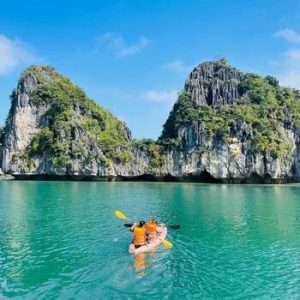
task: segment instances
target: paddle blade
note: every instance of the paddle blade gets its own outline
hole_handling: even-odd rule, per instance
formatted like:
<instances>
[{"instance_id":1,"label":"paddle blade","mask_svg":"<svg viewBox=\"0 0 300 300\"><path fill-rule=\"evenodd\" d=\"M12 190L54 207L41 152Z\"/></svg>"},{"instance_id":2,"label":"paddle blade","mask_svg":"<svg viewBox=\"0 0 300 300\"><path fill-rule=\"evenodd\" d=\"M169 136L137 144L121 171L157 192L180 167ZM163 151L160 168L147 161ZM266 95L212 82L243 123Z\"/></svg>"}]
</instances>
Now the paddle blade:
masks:
<instances>
[{"instance_id":1,"label":"paddle blade","mask_svg":"<svg viewBox=\"0 0 300 300\"><path fill-rule=\"evenodd\" d=\"M178 229L182 226L178 224L170 224L172 225L167 225L168 228L177 229Z\"/></svg>"},{"instance_id":2,"label":"paddle blade","mask_svg":"<svg viewBox=\"0 0 300 300\"><path fill-rule=\"evenodd\" d=\"M167 248L172 248L173 246L173 245L170 241L164 240L163 239L162 244Z\"/></svg>"},{"instance_id":3,"label":"paddle blade","mask_svg":"<svg viewBox=\"0 0 300 300\"><path fill-rule=\"evenodd\" d=\"M131 227L135 224L131 223L125 223L124 226L129 228L130 227Z\"/></svg>"},{"instance_id":4,"label":"paddle blade","mask_svg":"<svg viewBox=\"0 0 300 300\"><path fill-rule=\"evenodd\" d=\"M127 219L126 215L121 212L122 211L116 210L114 211L116 212L114 212L116 216L117 217L121 219L126 220Z\"/></svg>"}]
</instances>

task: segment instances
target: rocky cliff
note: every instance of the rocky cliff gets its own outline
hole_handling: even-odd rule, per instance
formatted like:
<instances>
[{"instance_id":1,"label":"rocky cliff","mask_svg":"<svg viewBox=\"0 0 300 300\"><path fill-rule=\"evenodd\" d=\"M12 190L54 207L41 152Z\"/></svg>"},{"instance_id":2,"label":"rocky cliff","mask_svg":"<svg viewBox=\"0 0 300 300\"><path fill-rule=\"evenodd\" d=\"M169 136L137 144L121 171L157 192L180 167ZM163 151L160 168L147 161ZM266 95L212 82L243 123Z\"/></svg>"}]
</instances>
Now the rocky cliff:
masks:
<instances>
[{"instance_id":1,"label":"rocky cliff","mask_svg":"<svg viewBox=\"0 0 300 300\"><path fill-rule=\"evenodd\" d=\"M126 125L86 96L82 90L51 67L45 66L36 66L25 70L11 96L12 104L2 136L2 170L6 173L22 178L33 176L55 177L81 179L136 179L185 180L220 182L275 182L298 181L300 177L300 151L299 147L300 117L300 105L298 93L288 88L279 87L277 80L270 76L264 78L254 74L246 74L231 66L224 59L217 61L203 63L193 69L186 82L184 88L164 125L162 134L157 142L131 140L131 134Z\"/></svg>"},{"instance_id":2,"label":"rocky cliff","mask_svg":"<svg viewBox=\"0 0 300 300\"><path fill-rule=\"evenodd\" d=\"M3 171L14 175L49 175L72 176L97 176L101 177L138 175L144 171L144 153L134 149L130 146L131 134L125 124L117 119L109 112L87 97L83 91L68 79L49 66L36 66L28 69L23 73L16 88L11 95L11 107L3 135L2 164Z\"/></svg>"},{"instance_id":3,"label":"rocky cliff","mask_svg":"<svg viewBox=\"0 0 300 300\"><path fill-rule=\"evenodd\" d=\"M213 107L217 107L228 104L233 104L238 103L240 98L239 85L245 76L236 68L229 67L224 59L222 59L216 62L208 62L198 65L191 73L185 84L185 91L190 94L190 100L197 105L209 105Z\"/></svg>"},{"instance_id":4,"label":"rocky cliff","mask_svg":"<svg viewBox=\"0 0 300 300\"><path fill-rule=\"evenodd\" d=\"M185 157L176 173L180 173L199 175L204 174L231 182L283 182L291 180L299 180L299 150L300 104L297 92L288 88L281 88L274 77L268 76L264 78L254 74L245 74L227 64L225 60L213 62L207 62L196 67L192 72L186 82L185 87L164 125L163 133L160 139L164 144L175 143Z\"/></svg>"}]
</instances>

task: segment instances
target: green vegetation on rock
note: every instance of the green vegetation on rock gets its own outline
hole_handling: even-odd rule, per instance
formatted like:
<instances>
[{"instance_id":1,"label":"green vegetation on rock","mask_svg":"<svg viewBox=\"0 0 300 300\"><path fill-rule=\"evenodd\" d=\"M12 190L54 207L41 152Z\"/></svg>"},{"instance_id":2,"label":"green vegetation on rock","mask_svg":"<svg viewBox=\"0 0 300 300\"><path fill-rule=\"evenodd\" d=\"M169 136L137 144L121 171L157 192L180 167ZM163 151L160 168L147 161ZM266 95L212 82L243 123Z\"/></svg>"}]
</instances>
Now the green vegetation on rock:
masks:
<instances>
[{"instance_id":1,"label":"green vegetation on rock","mask_svg":"<svg viewBox=\"0 0 300 300\"><path fill-rule=\"evenodd\" d=\"M199 125L203 126L205 133L209 136L228 142L231 138L236 137L242 141L249 140L253 152L263 152L268 151L274 158L281 157L293 148L290 143L286 142L284 129L288 127L294 129L300 129L300 102L293 90L289 88L280 87L276 78L269 76L264 78L254 74L246 74L238 87L240 94L239 104L233 105L225 105L215 108L207 105L199 106L191 101L191 95L185 91L180 94L178 100L175 104L164 126L160 139L162 143L171 141L178 140L178 130L183 127L190 125ZM236 132L235 128L242 124L248 132L247 136L236 136ZM222 65L226 62L220 62Z\"/></svg>"},{"instance_id":2,"label":"green vegetation on rock","mask_svg":"<svg viewBox=\"0 0 300 300\"><path fill-rule=\"evenodd\" d=\"M109 158L127 161L130 157L129 153L118 154L113 154L116 147L125 146L129 141L128 131L125 124L117 119L108 111L104 109L86 96L83 90L49 66L35 66L26 70L22 75L23 79L29 76L34 76L37 82L37 86L30 96L30 102L35 106L45 110L45 114L41 118L41 128L33 137L31 144L27 147L26 152L29 157L38 154L42 155L47 154L53 166L64 166L71 162L74 157L86 156L87 160L95 159L97 154L93 145L98 145Z\"/></svg>"},{"instance_id":3,"label":"green vegetation on rock","mask_svg":"<svg viewBox=\"0 0 300 300\"><path fill-rule=\"evenodd\" d=\"M154 140L149 138L145 138L141 139L135 139L132 141L132 145L134 146L141 147L148 147L152 145L157 145L157 141Z\"/></svg>"},{"instance_id":4,"label":"green vegetation on rock","mask_svg":"<svg viewBox=\"0 0 300 300\"><path fill-rule=\"evenodd\" d=\"M149 146L150 158L149 165L149 169L152 170L161 168L164 162L165 156L163 153L163 148L160 146L156 144L152 144L150 145Z\"/></svg>"},{"instance_id":5,"label":"green vegetation on rock","mask_svg":"<svg viewBox=\"0 0 300 300\"><path fill-rule=\"evenodd\" d=\"M226 58L224 57L221 58L217 61L215 62L217 69L224 68L231 69L231 67L228 62Z\"/></svg>"}]
</instances>

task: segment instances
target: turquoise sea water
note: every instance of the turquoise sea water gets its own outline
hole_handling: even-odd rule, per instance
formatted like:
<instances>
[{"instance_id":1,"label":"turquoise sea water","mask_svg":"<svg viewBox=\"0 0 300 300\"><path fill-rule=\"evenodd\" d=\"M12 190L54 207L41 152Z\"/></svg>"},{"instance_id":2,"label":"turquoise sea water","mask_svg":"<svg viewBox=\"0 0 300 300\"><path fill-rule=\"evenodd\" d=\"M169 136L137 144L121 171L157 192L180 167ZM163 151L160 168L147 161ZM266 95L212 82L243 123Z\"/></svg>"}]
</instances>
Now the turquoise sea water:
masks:
<instances>
[{"instance_id":1,"label":"turquoise sea water","mask_svg":"<svg viewBox=\"0 0 300 300\"><path fill-rule=\"evenodd\" d=\"M300 298L300 186L216 185L177 183L137 183L63 182L38 182L2 181L0 185L0 299L14 298L19 299L149 299L173 299L183 297L187 299L212 298ZM182 228L178 230L169 230L168 238L175 246L170 250L161 246L154 252L135 257L127 252L131 235L114 215L115 208L121 210L134 221L155 216L162 221L181 224Z\"/></svg>"}]
</instances>

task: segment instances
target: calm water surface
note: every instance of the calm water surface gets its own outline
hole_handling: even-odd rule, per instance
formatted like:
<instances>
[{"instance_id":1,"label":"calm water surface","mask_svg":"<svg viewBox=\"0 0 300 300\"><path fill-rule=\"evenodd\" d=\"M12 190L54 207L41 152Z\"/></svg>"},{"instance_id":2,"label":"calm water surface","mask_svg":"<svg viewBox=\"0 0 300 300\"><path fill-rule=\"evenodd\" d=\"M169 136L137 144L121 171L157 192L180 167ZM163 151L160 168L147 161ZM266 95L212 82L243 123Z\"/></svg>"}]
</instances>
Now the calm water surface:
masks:
<instances>
[{"instance_id":1,"label":"calm water surface","mask_svg":"<svg viewBox=\"0 0 300 300\"><path fill-rule=\"evenodd\" d=\"M300 186L211 185L199 184L151 183L46 182L4 182L0 183L0 299L149 299L175 299L183 296L187 299L200 298L300 298ZM169 230L168 238L175 246L170 250L160 247L154 252L135 257L126 252L132 235L113 214L117 208L133 220L146 219L153 216L168 223L182 224L181 230Z\"/></svg>"}]
</instances>

